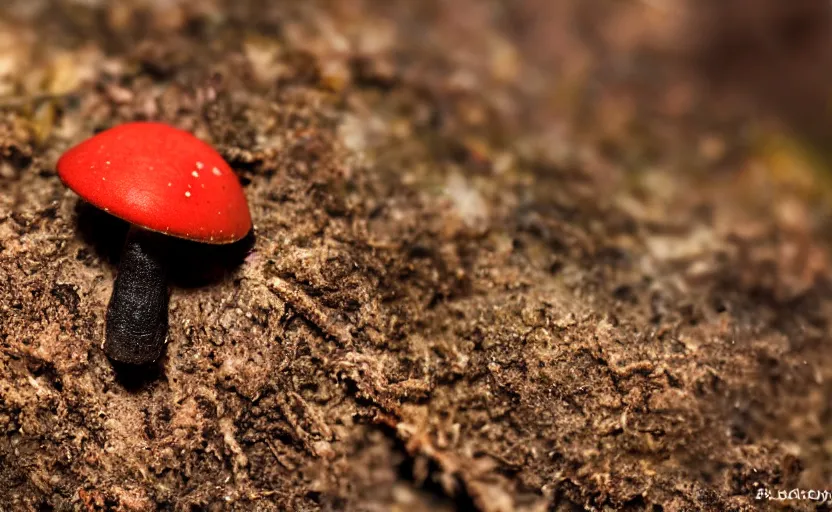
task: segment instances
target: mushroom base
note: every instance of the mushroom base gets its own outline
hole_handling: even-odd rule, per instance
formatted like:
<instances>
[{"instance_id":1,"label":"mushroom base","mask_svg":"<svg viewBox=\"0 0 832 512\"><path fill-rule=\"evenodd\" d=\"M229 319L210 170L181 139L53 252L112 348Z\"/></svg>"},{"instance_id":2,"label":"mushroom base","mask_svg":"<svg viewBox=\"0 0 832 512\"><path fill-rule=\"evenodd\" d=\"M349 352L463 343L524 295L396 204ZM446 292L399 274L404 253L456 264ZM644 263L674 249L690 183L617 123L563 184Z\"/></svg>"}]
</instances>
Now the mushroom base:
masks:
<instances>
[{"instance_id":1,"label":"mushroom base","mask_svg":"<svg viewBox=\"0 0 832 512\"><path fill-rule=\"evenodd\" d=\"M106 315L106 333L103 350L110 359L118 362L137 365L151 363L160 357L166 341L168 329L168 307L169 293L167 283L167 274L165 242L157 235L134 227L130 230L122 253L119 269Z\"/></svg>"}]
</instances>

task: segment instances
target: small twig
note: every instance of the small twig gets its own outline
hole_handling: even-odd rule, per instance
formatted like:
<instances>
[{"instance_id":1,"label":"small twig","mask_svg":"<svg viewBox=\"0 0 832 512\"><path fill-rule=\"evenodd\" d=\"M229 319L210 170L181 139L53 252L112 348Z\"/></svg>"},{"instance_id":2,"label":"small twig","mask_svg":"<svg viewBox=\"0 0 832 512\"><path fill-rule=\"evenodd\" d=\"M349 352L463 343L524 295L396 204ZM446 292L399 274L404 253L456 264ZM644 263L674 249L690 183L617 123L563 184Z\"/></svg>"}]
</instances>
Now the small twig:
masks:
<instances>
[{"instance_id":1,"label":"small twig","mask_svg":"<svg viewBox=\"0 0 832 512\"><path fill-rule=\"evenodd\" d=\"M37 103L48 100L57 100L65 98L77 93L75 90L70 92L58 94L54 93L42 93L30 95L4 96L0 98L0 107L19 107L31 103Z\"/></svg>"},{"instance_id":2,"label":"small twig","mask_svg":"<svg viewBox=\"0 0 832 512\"><path fill-rule=\"evenodd\" d=\"M307 294L299 288L280 278L274 278L268 283L268 287L284 301L325 334L347 347L352 344L352 335L346 327L335 321Z\"/></svg>"},{"instance_id":3,"label":"small twig","mask_svg":"<svg viewBox=\"0 0 832 512\"><path fill-rule=\"evenodd\" d=\"M277 462L286 469L293 472L296 468L296 466L283 460L283 457L280 456L272 440L266 438L265 442L267 446Z\"/></svg>"}]
</instances>

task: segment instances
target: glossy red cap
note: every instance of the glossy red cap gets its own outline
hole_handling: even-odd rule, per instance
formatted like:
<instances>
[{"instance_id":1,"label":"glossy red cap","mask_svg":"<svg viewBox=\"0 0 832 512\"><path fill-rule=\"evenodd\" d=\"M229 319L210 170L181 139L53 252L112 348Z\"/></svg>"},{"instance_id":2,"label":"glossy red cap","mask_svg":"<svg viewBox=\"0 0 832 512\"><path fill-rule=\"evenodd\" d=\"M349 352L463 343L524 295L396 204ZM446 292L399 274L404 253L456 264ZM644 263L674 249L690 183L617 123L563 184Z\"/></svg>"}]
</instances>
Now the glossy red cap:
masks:
<instances>
[{"instance_id":1,"label":"glossy red cap","mask_svg":"<svg viewBox=\"0 0 832 512\"><path fill-rule=\"evenodd\" d=\"M62 181L85 200L119 218L146 229L199 242L220 244L234 242L244 237L253 226L245 196L236 175L219 154L207 144L189 133L161 123L135 122L121 125L97 134L65 152L57 162L57 171Z\"/></svg>"}]
</instances>

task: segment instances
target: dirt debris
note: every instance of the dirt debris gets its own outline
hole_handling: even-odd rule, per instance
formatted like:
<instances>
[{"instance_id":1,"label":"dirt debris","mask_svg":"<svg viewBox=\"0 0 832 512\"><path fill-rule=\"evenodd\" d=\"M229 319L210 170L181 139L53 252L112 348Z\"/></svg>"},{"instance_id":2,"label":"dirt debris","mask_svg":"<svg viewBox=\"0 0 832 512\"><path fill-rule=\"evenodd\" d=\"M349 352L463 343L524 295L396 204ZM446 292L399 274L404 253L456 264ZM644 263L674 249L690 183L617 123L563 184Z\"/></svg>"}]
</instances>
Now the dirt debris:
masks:
<instances>
[{"instance_id":1,"label":"dirt debris","mask_svg":"<svg viewBox=\"0 0 832 512\"><path fill-rule=\"evenodd\" d=\"M10 0L0 11L0 52L0 97L0 510L617 510L754 510L769 505L755 500L758 490L821 489L832 481L830 312L832 299L828 270L829 207L772 177L771 163L733 129L752 119L709 103L696 80L655 55L672 22L645 7L593 2L446 2L88 1ZM164 359L143 374L112 367L98 347L125 226L80 201L59 182L53 164L64 149L95 132L123 121L157 119L187 129L214 144L238 173L251 205L255 233L237 247L207 249L183 242L181 261L174 262L170 338ZM789 502L794 510L813 510L808 502ZM643 69L669 73L646 81Z\"/></svg>"}]
</instances>

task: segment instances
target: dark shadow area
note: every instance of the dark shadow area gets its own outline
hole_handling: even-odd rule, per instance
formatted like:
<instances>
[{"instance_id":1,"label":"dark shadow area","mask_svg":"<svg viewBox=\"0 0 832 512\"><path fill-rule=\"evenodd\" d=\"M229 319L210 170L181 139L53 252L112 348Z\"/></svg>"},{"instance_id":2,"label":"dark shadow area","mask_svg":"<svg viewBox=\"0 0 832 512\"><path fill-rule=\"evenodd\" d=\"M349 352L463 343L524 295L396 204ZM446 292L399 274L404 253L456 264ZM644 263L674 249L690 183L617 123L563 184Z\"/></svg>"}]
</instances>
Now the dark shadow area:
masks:
<instances>
[{"instance_id":1,"label":"dark shadow area","mask_svg":"<svg viewBox=\"0 0 832 512\"><path fill-rule=\"evenodd\" d=\"M453 478L453 483L456 488L454 494L449 496L440 481L443 471L441 467L433 460L421 460L426 463L426 467L417 469L417 458L408 455L398 468L400 478L413 484L415 488L420 489L429 495L436 506L452 506L457 512L466 512L480 510L476 505L463 480L455 476ZM426 472L424 481L419 482L422 478L419 474L422 470ZM403 453L407 453L403 446L401 446Z\"/></svg>"},{"instance_id":2,"label":"dark shadow area","mask_svg":"<svg viewBox=\"0 0 832 512\"><path fill-rule=\"evenodd\" d=\"M217 245L200 243L171 237L167 237L170 251L169 284L173 286L184 288L196 288L209 285L220 281L227 277L232 271L243 263L246 257L252 250L256 241L254 232L250 231L244 238L231 244Z\"/></svg>"},{"instance_id":3,"label":"dark shadow area","mask_svg":"<svg viewBox=\"0 0 832 512\"><path fill-rule=\"evenodd\" d=\"M117 266L129 227L129 224L82 200L78 200L75 207L76 219L76 228L82 239L100 258L113 267Z\"/></svg>"},{"instance_id":4,"label":"dark shadow area","mask_svg":"<svg viewBox=\"0 0 832 512\"><path fill-rule=\"evenodd\" d=\"M786 2L775 0L739 0L731 2L711 0L692 3L688 38L685 42L690 48L694 65L712 85L749 100L755 108L773 115L819 146L824 147L832 140L829 106L829 85L832 75L832 4L822 0L801 0Z\"/></svg>"},{"instance_id":5,"label":"dark shadow area","mask_svg":"<svg viewBox=\"0 0 832 512\"><path fill-rule=\"evenodd\" d=\"M441 482L444 471L435 460L424 458L411 454L405 443L397 434L393 426L383 423L379 423L375 425L391 439L396 449L403 456L396 469L400 480L410 483L414 488L424 492L436 509L445 509L450 507L459 512L466 512L479 510L464 480L457 475L443 475L450 476L454 488L452 493L445 489Z\"/></svg>"},{"instance_id":6,"label":"dark shadow area","mask_svg":"<svg viewBox=\"0 0 832 512\"><path fill-rule=\"evenodd\" d=\"M123 388L132 393L143 391L163 376L164 370L164 364L165 356L152 363L144 365L132 365L109 360L116 374L116 379Z\"/></svg>"},{"instance_id":7,"label":"dark shadow area","mask_svg":"<svg viewBox=\"0 0 832 512\"><path fill-rule=\"evenodd\" d=\"M168 245L169 265L168 281L170 286L185 288L197 288L221 281L243 262L254 246L255 238L252 230L244 238L232 244L216 245L196 242L160 235L160 239ZM84 201L77 201L76 208L77 229L82 238L95 252L99 257L112 266L117 267L130 224L111 215Z\"/></svg>"}]
</instances>

